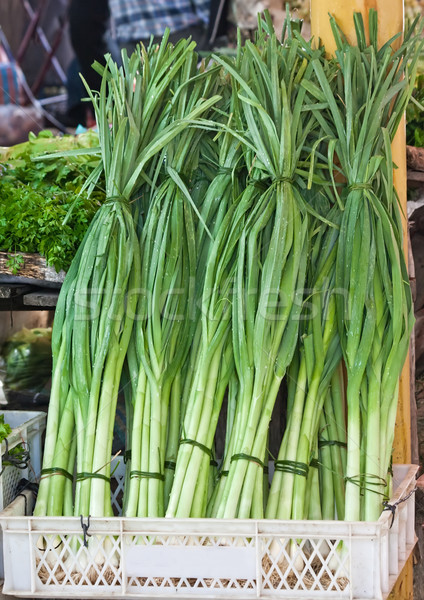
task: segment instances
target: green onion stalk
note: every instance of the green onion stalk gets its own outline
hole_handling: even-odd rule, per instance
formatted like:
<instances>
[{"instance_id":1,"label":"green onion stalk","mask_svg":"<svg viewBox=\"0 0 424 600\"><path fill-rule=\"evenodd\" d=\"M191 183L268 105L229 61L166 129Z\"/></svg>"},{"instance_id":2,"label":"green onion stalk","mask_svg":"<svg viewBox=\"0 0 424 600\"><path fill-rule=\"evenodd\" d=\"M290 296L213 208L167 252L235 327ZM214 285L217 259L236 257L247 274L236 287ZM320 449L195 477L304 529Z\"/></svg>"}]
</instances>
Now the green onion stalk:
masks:
<instances>
[{"instance_id":1,"label":"green onion stalk","mask_svg":"<svg viewBox=\"0 0 424 600\"><path fill-rule=\"evenodd\" d=\"M237 265L233 306L233 347L239 387L235 418L222 469L228 473L219 483L223 489L216 497L209 513L213 516L231 518L264 517L263 471L269 422L280 385L293 356L297 341L306 267L306 254L308 227L308 209L299 192L296 183L296 170L305 144L315 125L314 115L302 113L305 93L300 81L311 76L312 70L302 55L301 45L296 39L281 45L273 34L256 46L248 42L245 47L240 71L227 62L219 58L239 87L238 96L245 126L240 134L244 144L255 153L254 164L250 166L253 183L260 191L244 228L237 247Z\"/></svg>"},{"instance_id":2,"label":"green onion stalk","mask_svg":"<svg viewBox=\"0 0 424 600\"><path fill-rule=\"evenodd\" d=\"M116 166L118 156L102 152L109 200L100 208L88 230L68 273L60 294L54 327L54 340L53 344L54 362L53 381L65 374L61 390L54 382L49 421L55 424L58 412L65 414L70 427L76 424L78 477L75 507L79 511L79 487L89 488L92 474L97 475L88 464L94 453L94 442L84 453L85 433L96 428L101 389L109 387L113 396L116 376L110 366L105 369L109 351L119 349L131 327L121 307L128 285L133 282L133 251L136 238L132 217L124 195L118 195L110 173ZM68 476L73 479L74 465L66 463L65 451L70 449L70 444L64 445L72 436L65 437L62 432L55 441L49 425L43 469L58 470L57 459L68 467ZM35 508L35 514L60 514L56 508L61 501L57 495L63 488L55 482L65 477L54 474L41 480L39 500ZM124 126L110 130L106 122L108 135L113 136L117 150L122 153L125 131ZM110 403L104 397L98 425L106 430L111 411ZM111 102L106 99L106 79L102 84L102 105L104 121ZM100 514L104 514L105 500L103 494L99 496ZM90 491L85 498L86 508L83 514L89 514ZM107 468L110 463L110 453L101 467ZM107 375L107 385L102 387L102 379ZM124 258L123 248L128 243L129 247ZM128 315L131 310L131 298L129 298ZM49 449L55 445L56 449L52 454ZM60 427L61 432L65 425L62 420ZM104 131L99 131L100 142ZM61 411L61 405L65 405L66 411ZM96 110L100 112L100 106L96 103ZM137 272L136 262L134 272L136 278ZM117 277L118 264L121 271ZM87 461L83 467L84 454ZM110 435L102 437L108 441ZM55 391L61 391L61 398Z\"/></svg>"},{"instance_id":3,"label":"green onion stalk","mask_svg":"<svg viewBox=\"0 0 424 600\"><path fill-rule=\"evenodd\" d=\"M173 484L166 513L166 517L199 517L205 515L208 493L209 471L216 428L224 395L234 369L232 356L231 335L231 308L235 267L234 256L234 249L241 231L244 214L243 210L236 211L236 203L230 207L214 237L209 253L201 298L200 323L195 334L196 354L191 355L190 362L193 366L193 373L188 390L188 396L184 404L184 417Z\"/></svg>"},{"instance_id":4,"label":"green onion stalk","mask_svg":"<svg viewBox=\"0 0 424 600\"><path fill-rule=\"evenodd\" d=\"M246 173L240 165L240 144L227 131L216 139L216 153L214 169L215 174L199 203L200 219L196 231L197 264L196 275L196 300L193 307L194 311L192 315L196 323L196 330L191 345L189 357L179 375L183 384L181 392L182 399L178 398L178 408L175 408L175 415L180 415L181 423L177 425L176 419L170 421L170 428L167 450L167 462L174 463L178 450L179 440L185 437L183 433L184 418L191 387L196 373L196 362L198 358L202 341L202 326L201 315L202 299L206 269L213 242L219 231L230 208L235 202L245 184ZM166 477L165 483L172 484L173 470ZM224 378L222 385L226 382Z\"/></svg>"},{"instance_id":5,"label":"green onion stalk","mask_svg":"<svg viewBox=\"0 0 424 600\"><path fill-rule=\"evenodd\" d=\"M77 481L75 514L110 515L110 461L113 426L117 395L124 361L130 340L142 276L138 238L133 217L128 202L139 193L140 182L146 179L145 170L150 160L154 164L164 147L181 131L187 127L187 123L180 121L158 126L153 122L168 103L158 95L157 106L149 107L143 104L143 87L145 83L140 75L142 62L146 70L148 56L143 50L134 54L127 60L123 52L123 66L120 70L110 59L104 74L99 99L90 93L95 108L107 188L107 197L112 198L111 207L121 209L131 236L106 253L112 270L106 269L103 276L115 284L116 290L105 289L104 299L114 310L102 314L93 323L92 339L99 334L102 345L108 338L108 330L102 330L113 324L115 334L111 336L112 348L103 350L101 356L105 362L104 370L96 369L96 387L92 386L87 414L83 405L78 415L85 440L82 453L81 480ZM191 44L183 44L167 57L160 69L156 63L149 85L144 89L144 95L160 88L166 89L166 84L184 64L183 58L193 50ZM164 40L158 50L158 55L168 49ZM105 439L108 443L96 444L93 452L94 440ZM112 234L112 241L120 239L116 234ZM108 116L111 109L111 125ZM144 129L144 137L139 136Z\"/></svg>"},{"instance_id":6,"label":"green onion stalk","mask_svg":"<svg viewBox=\"0 0 424 600\"><path fill-rule=\"evenodd\" d=\"M55 320L52 336L52 346L53 364L52 381L43 458L43 465L36 504L34 510L34 516L44 516L50 513L54 516L73 515L73 495L72 484L75 458L71 452L71 441L74 436L75 428L73 405L74 401L70 381L70 367L69 358L72 339L74 304L71 300L77 272L77 265L82 253L81 245L63 283L59 296L55 314ZM87 234L95 227L95 222L91 222Z\"/></svg>"},{"instance_id":7,"label":"green onion stalk","mask_svg":"<svg viewBox=\"0 0 424 600\"><path fill-rule=\"evenodd\" d=\"M134 78L134 100L137 104L133 111L137 116L132 143L139 144L141 154L149 145L153 151L140 173L137 193L132 204L134 218L136 222L139 235L143 228L143 223L148 213L153 192L160 184L163 173L162 165L164 152L168 142L180 131L187 127L187 123L175 123L175 115L171 117L170 112L178 81L178 74L193 54L195 44L183 39L174 46L168 42L169 31L166 31L159 46L151 44L148 48L141 45L129 59L124 51L122 55L123 64L128 66L128 60L135 61L137 66ZM139 376L139 361L130 343L125 368L126 427L127 437L125 457L126 462L130 461L131 451L130 431L132 431L134 400L137 394L137 384ZM129 462L126 471L126 483L124 487L124 513L128 495L131 468ZM114 64L114 79L119 80L119 68Z\"/></svg>"},{"instance_id":8,"label":"green onion stalk","mask_svg":"<svg viewBox=\"0 0 424 600\"><path fill-rule=\"evenodd\" d=\"M322 417L320 423L320 433L318 443L319 454L318 461L322 515L323 520L344 519L345 490L346 454L346 426L343 366L340 362L332 376L330 386L325 395Z\"/></svg>"},{"instance_id":9,"label":"green onion stalk","mask_svg":"<svg viewBox=\"0 0 424 600\"><path fill-rule=\"evenodd\" d=\"M141 292L137 309L137 320L133 340L139 363L139 373L136 397L134 399L133 425L131 439L131 479L126 511L127 516L163 516L165 507L165 464L170 397L175 390L174 380L183 365L193 334L193 317L196 264L195 223L197 209L194 205L187 187L196 159L196 150L203 131L197 127L187 127L167 145L164 166L166 173L163 182L152 197L140 241L142 260ZM193 119L206 115L221 97L212 94L215 88L217 69L204 70L204 77L194 77L198 55L192 53L181 72L181 85L173 99L174 108L171 112L175 119L184 119L187 124Z\"/></svg>"},{"instance_id":10,"label":"green onion stalk","mask_svg":"<svg viewBox=\"0 0 424 600\"><path fill-rule=\"evenodd\" d=\"M310 472L310 462L318 450L318 438L324 403L333 374L342 359L335 312L336 296L334 287L339 233L338 221L339 217L338 211L333 209L330 215L334 222L333 226L322 222L320 227L315 223L318 235L311 235L311 256L306 283L305 298L302 315L302 328L298 348L299 358L287 374L294 380L295 390L292 401L288 407L287 424L277 460L266 511L266 518L293 519L307 519L310 512L308 476ZM316 484L318 471L313 466L312 473ZM317 503L320 504L318 492Z\"/></svg>"},{"instance_id":11,"label":"green onion stalk","mask_svg":"<svg viewBox=\"0 0 424 600\"><path fill-rule=\"evenodd\" d=\"M55 320L56 339L62 336L67 344L65 357L69 379L69 387L64 415L68 417L69 427L75 423L76 455L76 473L74 515L112 516L110 493L111 454L114 418L123 363L131 334L136 302L134 291L140 286L140 264L137 235L129 203L137 178L131 186L123 175L122 160L125 145L131 129L128 117L130 107L123 116L119 111L120 103L107 93L106 69L98 99L90 92L96 114L106 187L106 201L96 214L67 275L68 282L62 289L59 300L59 321ZM35 508L35 514L52 514L51 506L60 490L56 482L60 478L53 476L40 483L51 481L49 489L42 489L40 499ZM65 452L64 442L69 440L61 435L63 421L62 417L53 460L50 464L44 459L44 469L57 470L56 462ZM128 164L135 165L137 148L133 146L128 152ZM74 477L74 465L68 464L68 479ZM75 551L82 541L75 538L72 542ZM127 80L132 88L135 72ZM105 556L98 556L96 560L103 562ZM65 312L68 306L73 306L73 311ZM71 441L67 448L74 448ZM112 112L112 124L108 121ZM46 493L49 504L45 504Z\"/></svg>"},{"instance_id":12,"label":"green onion stalk","mask_svg":"<svg viewBox=\"0 0 424 600\"><path fill-rule=\"evenodd\" d=\"M194 217L195 225L196 265L194 299L191 305L189 317L193 326L189 354L183 365L177 372L172 386L165 461L165 507L167 507L173 480L180 440L183 436L183 425L186 406L195 374L195 364L198 357L201 334L201 314L202 296L207 258L215 233L220 226L227 211L227 205L232 202L238 181L234 167L238 151L237 146L228 134L215 136L221 118L227 113L222 109L228 101L227 85L220 72L216 72L213 76L218 78L219 93L223 97L208 119L203 118L191 125L201 129L202 133L197 142L196 164L193 168L189 189L190 196L197 213ZM211 462L215 465L215 460L211 458Z\"/></svg>"},{"instance_id":13,"label":"green onion stalk","mask_svg":"<svg viewBox=\"0 0 424 600\"><path fill-rule=\"evenodd\" d=\"M376 519L381 511L381 501L387 475L389 450L380 448L380 438L384 445L392 441L388 429L393 427L397 383L406 353L411 326L410 293L404 275L406 271L401 246L398 211L392 185L383 186L381 180L389 177L389 169L384 168L385 159L391 165L388 149L408 100L411 86L408 82L409 67L414 72L420 42L412 37L415 26L406 34L404 43L395 52L391 47L392 40L379 49L377 45L377 16L374 10L369 13L370 45L366 43L364 26L361 15L355 14L358 47L348 46L332 18L332 25L338 49L334 61L327 63L327 73L320 62L312 60L320 88L308 90L320 101L328 104L327 114L317 112L317 118L329 140L328 151L330 167L335 153L346 183L340 200L343 206L336 270L336 288L345 292L336 296L336 308L339 332L347 376L347 451L345 520ZM378 344L382 340L388 345L379 353ZM363 491L366 497L365 508L360 507ZM384 384L384 400L378 389ZM388 256L393 263L387 268Z\"/></svg>"},{"instance_id":14,"label":"green onion stalk","mask_svg":"<svg viewBox=\"0 0 424 600\"><path fill-rule=\"evenodd\" d=\"M113 423L120 376L135 313L136 296L132 291L139 288L140 266L137 236L129 203L145 176L144 167L186 124L173 124L172 129L167 125L154 129L155 110L151 111L153 120L147 130L157 136L150 140L140 139L142 98L141 61L136 52L130 59L123 54L124 67L119 70L108 56L99 96L89 92L94 105L99 132L101 166L105 175L107 200L92 222L71 266L60 294L53 335L54 370L52 396L43 468L44 472L35 514L61 514L64 510L60 495L65 487L67 493L65 505L68 515L72 504L69 496L72 484L63 482L74 478L73 456L75 442L66 443L77 436L77 478L73 514L111 515L109 482ZM170 63L168 58L160 74L163 90L167 90ZM178 52L186 52L187 44L182 44ZM69 433L75 423L75 434ZM89 184L96 180L94 173Z\"/></svg>"},{"instance_id":15,"label":"green onion stalk","mask_svg":"<svg viewBox=\"0 0 424 600\"><path fill-rule=\"evenodd\" d=\"M200 217L196 232L197 261L194 315L196 323L194 335L188 359L182 371L182 395L180 411L181 421L178 440L173 434L171 456L178 455L174 479L166 516L204 516L208 499L213 492L210 483L214 480L210 469L215 465L213 444L222 402L234 372L230 334L231 321L230 312L233 284L234 262L233 249L241 229L240 224L249 205L249 200L237 213L239 191L244 185L246 173L241 162L240 142L228 132L226 111L221 109L209 123L211 130L221 130L214 141L216 155L211 157L215 164L211 165L214 175L206 192L199 205ZM231 113L233 97L228 100L228 79L220 73L223 87L223 108L228 101Z\"/></svg>"},{"instance_id":16,"label":"green onion stalk","mask_svg":"<svg viewBox=\"0 0 424 600\"><path fill-rule=\"evenodd\" d=\"M107 185L110 182L109 197L114 193L120 198L130 199L139 197L142 190L139 182L150 182L158 179L164 148L168 148L174 138L187 129L191 118L196 119L209 107L216 102L217 96L197 103L190 113L181 118L171 115L169 99L158 97L159 108L165 103L165 115L162 124L156 125L155 120L160 113L159 109L152 111L150 126L142 139L139 134L143 125L143 82L139 83L142 60L145 64L148 57L143 50L134 53L127 62L123 54L124 67L118 71L116 65L109 61L108 65L111 77L105 71L99 99L90 94L96 111ZM117 263L116 269L119 284L126 273L125 264L120 259L133 262L129 293L125 294L125 282L116 289L123 295L112 294L111 298L118 297L116 308L118 315L125 315L125 320L114 319L115 332L121 336L112 351L107 352L105 368L103 374L100 398L91 410L93 415L96 409L101 418L97 418L96 429L91 425L90 412L84 427L85 440L80 487L77 479L76 499L81 501L76 506L76 514L111 515L110 498L110 461L114 416L118 389L124 361L129 345L140 290L145 272L140 264L140 249L135 220L143 209L144 195L135 204L134 217L128 207L128 217L134 234L130 244L126 243L119 247L119 252L113 249L108 255L108 260ZM165 68L155 70L163 88L168 89L160 81L170 79L175 81L176 73L183 68L194 47L188 43L179 46L173 65L172 54L165 62ZM96 553L96 562L102 563L105 555L96 548L96 539L90 538L89 545ZM108 443L96 444L90 461L91 442L102 438ZM153 491L159 508L162 496L159 488ZM158 88L153 77L145 93ZM111 126L107 120L110 109L107 103L112 103ZM107 79L109 94L103 106ZM162 434L160 422L154 433ZM107 377L109 368L113 376L113 381ZM133 424L137 420L134 409ZM122 201L117 206L127 206ZM167 280L173 280L170 273ZM152 439L152 446L158 442ZM85 421L82 414L81 425ZM123 150L125 144L125 161ZM158 51L163 47L164 41Z\"/></svg>"},{"instance_id":17,"label":"green onion stalk","mask_svg":"<svg viewBox=\"0 0 424 600\"><path fill-rule=\"evenodd\" d=\"M399 377L407 354L413 322L413 306L406 266L403 256L401 230L385 211L380 202L374 202L376 239L378 248L374 281L374 293L376 312L376 328L366 373L368 394L364 429L365 443L365 479L369 482L365 486L362 518L366 520L377 520L382 508L382 503L386 490L373 484L387 481L390 466L397 405ZM386 197L391 193L393 198L392 202L396 207L396 196L393 187L390 183L386 190ZM386 163L391 172L392 167L391 162L387 156Z\"/></svg>"},{"instance_id":18,"label":"green onion stalk","mask_svg":"<svg viewBox=\"0 0 424 600\"><path fill-rule=\"evenodd\" d=\"M184 311L194 302L192 298L195 268L194 233L193 216L181 200L178 190L171 180L162 185L154 199L145 222L141 244L143 261L141 293L138 303L134 341L140 360L137 390L134 401L131 441L130 484L126 516L163 516L164 506L164 495L163 491L167 414L173 379L183 361L190 342L190 322Z\"/></svg>"},{"instance_id":19,"label":"green onion stalk","mask_svg":"<svg viewBox=\"0 0 424 600\"><path fill-rule=\"evenodd\" d=\"M318 461L324 401L328 395L331 379L341 360L341 351L335 315L335 292L334 285L337 247L339 232L337 221L338 214L334 207L330 214L334 221L331 225L315 222L313 228L319 234L310 233L310 262L307 275L301 325L297 351L298 357L290 366L287 376L291 380L290 399L287 411L287 423L277 459L274 464L274 473L265 514L266 518L293 519L322 519L329 502L334 501L329 495L333 489L331 465ZM303 569L303 559L299 553L296 541L292 540L288 548L298 569ZM332 484L321 496L322 473ZM271 548L272 552L279 553L279 544L275 543ZM324 556L328 549L323 542L320 549Z\"/></svg>"},{"instance_id":20,"label":"green onion stalk","mask_svg":"<svg viewBox=\"0 0 424 600\"><path fill-rule=\"evenodd\" d=\"M209 187L202 206L200 227L208 226L209 236L203 228L198 234L198 255L196 293L197 320L196 329L186 368L181 411L182 417L181 437L178 450L177 463L166 516L205 516L209 490L209 473L216 428L224 396L234 373L234 365L231 338L231 311L236 263L235 258L235 249L243 228L244 221L257 194L255 186L249 186L249 194L237 195L240 175L237 168L239 161L238 143L225 133L220 137L223 141L220 153L220 169Z\"/></svg>"}]
</instances>

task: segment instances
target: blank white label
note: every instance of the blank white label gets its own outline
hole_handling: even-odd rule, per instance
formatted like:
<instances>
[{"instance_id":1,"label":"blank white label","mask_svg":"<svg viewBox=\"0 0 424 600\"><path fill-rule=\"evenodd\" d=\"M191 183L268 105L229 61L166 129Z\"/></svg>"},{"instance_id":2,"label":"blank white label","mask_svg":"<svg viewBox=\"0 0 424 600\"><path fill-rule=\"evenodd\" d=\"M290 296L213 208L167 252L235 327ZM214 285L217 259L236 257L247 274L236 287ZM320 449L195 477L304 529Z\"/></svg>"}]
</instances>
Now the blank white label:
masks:
<instances>
[{"instance_id":1,"label":"blank white label","mask_svg":"<svg viewBox=\"0 0 424 600\"><path fill-rule=\"evenodd\" d=\"M141 545L131 546L124 544L124 550L126 574L133 577L173 577L245 579L256 579L256 569L255 548L251 547L199 546L173 546L153 545L149 546Z\"/></svg>"}]
</instances>

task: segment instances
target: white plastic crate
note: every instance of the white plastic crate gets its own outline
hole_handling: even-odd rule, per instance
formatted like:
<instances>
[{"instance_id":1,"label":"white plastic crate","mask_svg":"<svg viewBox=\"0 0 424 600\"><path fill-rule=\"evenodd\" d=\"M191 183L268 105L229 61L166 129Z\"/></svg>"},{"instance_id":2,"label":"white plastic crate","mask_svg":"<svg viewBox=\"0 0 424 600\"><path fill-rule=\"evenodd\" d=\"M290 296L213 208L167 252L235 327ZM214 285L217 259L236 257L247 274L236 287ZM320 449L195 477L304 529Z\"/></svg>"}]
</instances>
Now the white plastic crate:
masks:
<instances>
[{"instance_id":1,"label":"white plastic crate","mask_svg":"<svg viewBox=\"0 0 424 600\"><path fill-rule=\"evenodd\" d=\"M403 465L395 467L395 490L390 504L409 497L397 505L392 526L392 513L385 510L377 522L297 521L252 520L92 518L89 527L88 547L84 547L81 523L79 518L24 517L24 498L19 498L0 514L4 538L5 579L3 593L24 597L75 598L163 598L202 599L259 598L288 599L381 600L387 597L415 543L414 524L414 495L416 466ZM122 471L117 470L117 477L122 479ZM343 543L343 553L337 548Z\"/></svg>"},{"instance_id":2,"label":"white plastic crate","mask_svg":"<svg viewBox=\"0 0 424 600\"><path fill-rule=\"evenodd\" d=\"M7 410L5 411L0 411L0 414L4 414L4 422L10 425L12 431L7 438L8 449L10 450L22 443L29 452L29 463L27 468L21 469L10 465L4 467L4 471L0 477L0 510L7 506L16 496L16 491L19 480L24 478L34 482L38 479L41 469L42 435L46 426L46 412L34 411ZM0 468L0 473L3 468L2 460L6 450L6 444L4 440L1 445Z\"/></svg>"},{"instance_id":3,"label":"white plastic crate","mask_svg":"<svg viewBox=\"0 0 424 600\"><path fill-rule=\"evenodd\" d=\"M0 414L4 414L4 422L10 425L12 431L7 438L7 446L9 451L22 442L29 453L29 462L27 467L23 469L10 465L3 466L3 458L7 448L5 440L1 443L0 462L0 473L4 469L0 477L0 510L9 505L16 498L19 481L24 478L32 482L37 481L41 470L42 436L46 426L46 412L34 411L4 410ZM0 531L0 578L4 577L3 553L1 552L2 544L2 534Z\"/></svg>"}]
</instances>

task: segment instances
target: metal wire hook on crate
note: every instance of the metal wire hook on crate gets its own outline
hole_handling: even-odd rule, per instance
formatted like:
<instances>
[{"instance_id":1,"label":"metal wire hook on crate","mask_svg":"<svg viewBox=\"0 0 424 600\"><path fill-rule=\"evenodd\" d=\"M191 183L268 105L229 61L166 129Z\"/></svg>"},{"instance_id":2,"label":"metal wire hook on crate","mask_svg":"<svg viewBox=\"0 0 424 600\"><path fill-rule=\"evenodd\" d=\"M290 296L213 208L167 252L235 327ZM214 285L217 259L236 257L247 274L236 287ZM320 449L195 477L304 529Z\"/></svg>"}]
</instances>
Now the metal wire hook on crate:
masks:
<instances>
[{"instance_id":1,"label":"metal wire hook on crate","mask_svg":"<svg viewBox=\"0 0 424 600\"><path fill-rule=\"evenodd\" d=\"M384 508L383 511L390 511L392 515L392 519L391 521L390 528L392 528L394 522L396 510L397 506L402 503L406 501L417 491L417 487L415 487L405 496L401 498L397 501L391 505L388 501L384 501L383 504Z\"/></svg>"},{"instance_id":2,"label":"metal wire hook on crate","mask_svg":"<svg viewBox=\"0 0 424 600\"><path fill-rule=\"evenodd\" d=\"M87 537L91 537L91 534L87 533L90 525L90 515L88 515L87 519L87 523L84 523L83 517L82 513L80 516L82 531L83 529L83 543L84 547L88 547L88 544Z\"/></svg>"},{"instance_id":3,"label":"metal wire hook on crate","mask_svg":"<svg viewBox=\"0 0 424 600\"><path fill-rule=\"evenodd\" d=\"M13 466L19 469L23 470L27 468L29 464L30 458L30 454L28 450L23 447L24 442L21 443L22 451L18 454L9 454L9 448L8 439L6 438L4 439L6 450L2 457L2 461L3 467L0 473L0 477L4 471L6 466Z\"/></svg>"}]
</instances>

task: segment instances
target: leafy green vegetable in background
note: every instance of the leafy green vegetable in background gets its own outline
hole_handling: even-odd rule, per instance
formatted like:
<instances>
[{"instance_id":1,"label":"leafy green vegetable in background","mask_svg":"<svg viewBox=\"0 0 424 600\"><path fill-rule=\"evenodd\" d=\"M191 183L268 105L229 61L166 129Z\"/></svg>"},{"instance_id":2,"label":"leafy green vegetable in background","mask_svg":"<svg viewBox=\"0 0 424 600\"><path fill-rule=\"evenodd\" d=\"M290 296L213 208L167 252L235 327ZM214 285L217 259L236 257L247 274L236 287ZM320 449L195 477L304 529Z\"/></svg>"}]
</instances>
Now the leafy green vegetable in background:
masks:
<instances>
[{"instance_id":1,"label":"leafy green vegetable in background","mask_svg":"<svg viewBox=\"0 0 424 600\"><path fill-rule=\"evenodd\" d=\"M46 384L51 376L52 361L51 340L52 328L41 328L29 329L23 328L8 339L1 350L5 363L4 383L6 388L16 391L25 390L30 390L34 392L39 392Z\"/></svg>"},{"instance_id":2,"label":"leafy green vegetable in background","mask_svg":"<svg viewBox=\"0 0 424 600\"><path fill-rule=\"evenodd\" d=\"M424 147L424 111L411 99L406 110L406 119L407 123L406 128L406 136L408 145L420 147ZM421 62L420 67L420 72L416 79L413 93L413 97L419 104L424 105L424 66Z\"/></svg>"},{"instance_id":3,"label":"leafy green vegetable in background","mask_svg":"<svg viewBox=\"0 0 424 600\"><path fill-rule=\"evenodd\" d=\"M8 447L2 458L2 470L0 473L0 477L3 472L5 466L14 466L21 469L26 468L29 460L29 451L25 449L23 444L18 444L9 450ZM12 431L10 425L4 422L4 414L0 414L0 444Z\"/></svg>"},{"instance_id":4,"label":"leafy green vegetable in background","mask_svg":"<svg viewBox=\"0 0 424 600\"><path fill-rule=\"evenodd\" d=\"M96 191L89 198L86 192L77 197L88 177L98 163L99 157L95 155L58 156L54 159L40 159L45 152L49 154L86 147L90 148L98 146L98 135L92 131L76 136L67 135L60 137L55 136L49 131L43 131L37 136L30 134L29 141L4 150L0 167L0 250L15 252L37 252L44 256L49 264L54 266L56 270L67 269L80 243L91 220L104 198L104 191ZM63 222L71 206L73 209L71 215L65 225Z\"/></svg>"},{"instance_id":5,"label":"leafy green vegetable in background","mask_svg":"<svg viewBox=\"0 0 424 600\"><path fill-rule=\"evenodd\" d=\"M5 423L4 420L4 414L0 414L0 443L10 434L12 430L9 424Z\"/></svg>"},{"instance_id":6,"label":"leafy green vegetable in background","mask_svg":"<svg viewBox=\"0 0 424 600\"><path fill-rule=\"evenodd\" d=\"M0 179L0 248L6 251L37 252L44 256L49 264L55 266L56 270L67 269L83 237L88 226L98 207L98 203L94 200L82 196L76 203L70 220L64 226L63 222L75 199L75 193L68 191L63 191L60 187L51 185L41 192L36 191L28 184Z\"/></svg>"},{"instance_id":7,"label":"leafy green vegetable in background","mask_svg":"<svg viewBox=\"0 0 424 600\"><path fill-rule=\"evenodd\" d=\"M20 254L9 254L7 259L6 262L6 267L15 275L19 272L20 268L24 265L24 259L22 255Z\"/></svg>"},{"instance_id":8,"label":"leafy green vegetable in background","mask_svg":"<svg viewBox=\"0 0 424 600\"><path fill-rule=\"evenodd\" d=\"M90 173L93 167L97 165L98 157L91 164L88 160L91 155L83 155L72 157L72 161L59 157L54 162L50 160L33 162L33 158L48 154L81 148L93 148L98 146L98 134L91 130L76 136L72 135L56 136L49 130L43 130L37 135L30 133L28 141L8 148L3 148L1 152L2 162L6 161L14 170L17 178L26 181L48 178L52 183L60 179L66 179L71 172L70 181L74 179L76 172L80 171L80 180L86 174Z\"/></svg>"}]
</instances>

